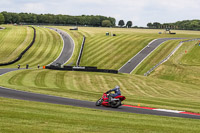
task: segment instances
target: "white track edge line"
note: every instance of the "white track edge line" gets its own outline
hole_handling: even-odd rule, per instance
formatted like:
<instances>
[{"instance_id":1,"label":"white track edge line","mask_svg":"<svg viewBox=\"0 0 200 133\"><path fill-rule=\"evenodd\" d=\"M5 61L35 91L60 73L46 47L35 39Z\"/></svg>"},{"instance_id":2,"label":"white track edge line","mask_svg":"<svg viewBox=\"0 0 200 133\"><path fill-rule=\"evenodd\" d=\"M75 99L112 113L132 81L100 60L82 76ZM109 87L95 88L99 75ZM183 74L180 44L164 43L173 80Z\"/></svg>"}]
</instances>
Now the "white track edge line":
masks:
<instances>
[{"instance_id":1,"label":"white track edge line","mask_svg":"<svg viewBox=\"0 0 200 133\"><path fill-rule=\"evenodd\" d=\"M152 110L165 112L176 113L181 113L186 111L180 111L174 110L162 109L154 109Z\"/></svg>"}]
</instances>

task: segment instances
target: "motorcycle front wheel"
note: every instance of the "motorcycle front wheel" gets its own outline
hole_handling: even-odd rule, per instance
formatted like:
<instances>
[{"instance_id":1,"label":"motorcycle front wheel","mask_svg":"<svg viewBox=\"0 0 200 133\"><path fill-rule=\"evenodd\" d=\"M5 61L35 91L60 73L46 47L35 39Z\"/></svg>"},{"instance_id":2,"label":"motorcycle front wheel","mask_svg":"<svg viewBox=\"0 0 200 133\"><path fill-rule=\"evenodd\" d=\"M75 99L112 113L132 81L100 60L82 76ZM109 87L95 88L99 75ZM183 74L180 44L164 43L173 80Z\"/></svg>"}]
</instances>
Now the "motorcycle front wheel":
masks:
<instances>
[{"instance_id":1,"label":"motorcycle front wheel","mask_svg":"<svg viewBox=\"0 0 200 133\"><path fill-rule=\"evenodd\" d=\"M103 99L101 98L98 100L97 101L95 105L97 106L101 106L101 105L103 101Z\"/></svg>"}]
</instances>

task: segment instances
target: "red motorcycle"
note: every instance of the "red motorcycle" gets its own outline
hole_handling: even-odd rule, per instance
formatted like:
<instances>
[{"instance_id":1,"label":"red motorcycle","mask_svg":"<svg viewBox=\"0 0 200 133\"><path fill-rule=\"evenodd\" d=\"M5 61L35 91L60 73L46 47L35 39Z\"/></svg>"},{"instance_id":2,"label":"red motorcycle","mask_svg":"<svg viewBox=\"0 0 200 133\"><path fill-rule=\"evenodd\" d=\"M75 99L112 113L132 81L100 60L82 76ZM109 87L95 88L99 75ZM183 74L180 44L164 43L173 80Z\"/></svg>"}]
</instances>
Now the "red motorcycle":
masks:
<instances>
[{"instance_id":1,"label":"red motorcycle","mask_svg":"<svg viewBox=\"0 0 200 133\"><path fill-rule=\"evenodd\" d=\"M96 102L96 106L102 106L100 105L108 107L117 108L120 106L121 106L121 102L126 99L124 96L117 96L113 98L112 96L110 99L110 103L109 100L108 94L109 96L109 94L104 93L102 97L103 98L101 98Z\"/></svg>"}]
</instances>

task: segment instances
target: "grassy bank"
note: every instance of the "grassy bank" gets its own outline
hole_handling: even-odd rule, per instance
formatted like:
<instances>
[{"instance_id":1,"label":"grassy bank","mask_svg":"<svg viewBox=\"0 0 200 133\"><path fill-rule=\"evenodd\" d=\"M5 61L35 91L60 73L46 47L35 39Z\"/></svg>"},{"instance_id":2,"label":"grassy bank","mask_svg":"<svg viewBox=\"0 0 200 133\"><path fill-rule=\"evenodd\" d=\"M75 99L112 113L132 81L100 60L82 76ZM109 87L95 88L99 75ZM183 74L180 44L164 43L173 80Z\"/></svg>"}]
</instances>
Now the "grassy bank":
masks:
<instances>
[{"instance_id":1,"label":"grassy bank","mask_svg":"<svg viewBox=\"0 0 200 133\"><path fill-rule=\"evenodd\" d=\"M0 98L1 102L0 107L0 132L12 132L19 133L23 132L36 133L34 132L41 133L47 132L58 133L56 132L62 133L71 132L69 133L78 132L103 132L108 131L112 133L117 132L128 132L135 133L152 132L161 133L165 132L167 133L171 132L182 133L196 133L200 132L199 124L199 120L166 117L146 115L108 111L97 110L93 109L82 108L70 106L56 105L51 104L34 102L15 100L3 98Z\"/></svg>"},{"instance_id":2,"label":"grassy bank","mask_svg":"<svg viewBox=\"0 0 200 133\"><path fill-rule=\"evenodd\" d=\"M83 100L96 101L103 93L112 88L116 85L120 85L121 87L122 94L126 96L127 98L124 103L134 105L141 104L141 106L145 106L159 108L172 109L184 111L199 112L200 108L199 100L200 91L199 86L193 85L157 79L155 78L131 75L119 74L118 75L114 74L92 73L82 72L58 71L46 70L36 70L22 70L8 73L0 77L0 85L3 86L20 90L28 91L59 96L66 97Z\"/></svg>"},{"instance_id":3,"label":"grassy bank","mask_svg":"<svg viewBox=\"0 0 200 133\"><path fill-rule=\"evenodd\" d=\"M36 39L34 44L33 45L26 53L22 58L21 60L11 65L2 67L0 68L6 68L4 67L11 68L16 68L19 63L22 67L25 67L27 63L29 66L33 68L35 67L35 69L38 65L39 64L40 66L47 65L52 62L59 56L63 46L63 43L61 37L56 32L46 28L40 27L35 27L36 29Z\"/></svg>"},{"instance_id":4,"label":"grassy bank","mask_svg":"<svg viewBox=\"0 0 200 133\"><path fill-rule=\"evenodd\" d=\"M159 63L161 61L167 57L179 44L181 40L170 40L172 41L167 41L162 44L152 53L134 70L132 74L136 74L143 75L153 67Z\"/></svg>"},{"instance_id":5,"label":"grassy bank","mask_svg":"<svg viewBox=\"0 0 200 133\"><path fill-rule=\"evenodd\" d=\"M162 79L175 81L189 84L194 85L200 85L200 59L199 61L200 51L199 53L200 48L197 44L197 41L192 41L194 42L188 42L183 44L177 52L165 63L155 70L155 72L151 74L151 77L161 78ZM187 53L184 52L188 51L187 52Z\"/></svg>"},{"instance_id":6,"label":"grassy bank","mask_svg":"<svg viewBox=\"0 0 200 133\"><path fill-rule=\"evenodd\" d=\"M79 52L82 41L83 34L85 37L86 35L86 40L84 49L83 54L80 65L85 66L97 66L98 68L113 69L118 69L122 66L135 55L150 42L154 39L159 38L172 38L181 37L193 38L198 37L199 32L193 31L173 31L177 33L177 35L162 34L158 34L158 32L164 32L164 30L140 29L113 28L108 28L86 27L79 27L79 31L72 31L68 30L72 27L66 27L62 26L60 27L56 27L63 30L70 34L74 40L76 45L74 54L72 58L67 64L71 64L75 65ZM106 36L105 33L108 32L111 34L115 34L118 36ZM174 47L171 42L171 44L168 48L170 47L170 49L166 49L170 52L171 48ZM135 73L140 73L141 69L139 71ZM175 45L179 45L175 42L174 43ZM142 65L141 68L143 67Z\"/></svg>"},{"instance_id":7,"label":"grassy bank","mask_svg":"<svg viewBox=\"0 0 200 133\"><path fill-rule=\"evenodd\" d=\"M0 31L0 63L5 63L13 60L17 58L22 51L29 45L32 40L33 36L33 29L29 27L25 26L18 26L4 25L4 26L6 29Z\"/></svg>"}]
</instances>

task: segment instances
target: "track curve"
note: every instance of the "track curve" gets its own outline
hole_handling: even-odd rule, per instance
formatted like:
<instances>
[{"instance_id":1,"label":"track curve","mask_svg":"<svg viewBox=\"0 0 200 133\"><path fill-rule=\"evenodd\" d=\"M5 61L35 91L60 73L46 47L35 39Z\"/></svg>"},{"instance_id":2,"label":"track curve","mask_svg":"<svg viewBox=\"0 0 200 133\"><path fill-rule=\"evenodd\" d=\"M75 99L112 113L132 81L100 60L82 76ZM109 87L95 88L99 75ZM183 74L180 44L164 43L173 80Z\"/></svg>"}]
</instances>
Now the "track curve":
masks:
<instances>
[{"instance_id":1,"label":"track curve","mask_svg":"<svg viewBox=\"0 0 200 133\"><path fill-rule=\"evenodd\" d=\"M60 35L63 40L64 45L61 53L57 59L48 65L56 65L57 63L61 63L59 64L63 65L69 61L73 54L75 45L73 40L66 32L59 29L54 28L50 27L46 27L48 28L55 31Z\"/></svg>"}]
</instances>

